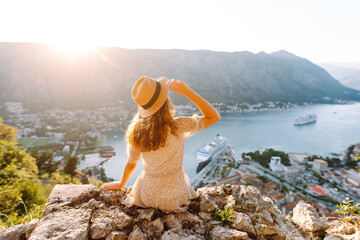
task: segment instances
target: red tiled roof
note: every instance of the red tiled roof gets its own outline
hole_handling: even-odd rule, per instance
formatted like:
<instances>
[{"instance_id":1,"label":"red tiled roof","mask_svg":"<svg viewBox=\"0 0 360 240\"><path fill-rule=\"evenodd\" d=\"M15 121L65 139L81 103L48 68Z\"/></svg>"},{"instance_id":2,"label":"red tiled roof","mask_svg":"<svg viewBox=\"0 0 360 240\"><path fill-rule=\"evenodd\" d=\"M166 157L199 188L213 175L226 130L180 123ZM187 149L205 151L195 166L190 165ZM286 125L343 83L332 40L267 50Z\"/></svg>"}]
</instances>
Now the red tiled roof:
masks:
<instances>
[{"instance_id":1,"label":"red tiled roof","mask_svg":"<svg viewBox=\"0 0 360 240\"><path fill-rule=\"evenodd\" d=\"M234 181L230 184L235 185L243 185L245 184L241 181Z\"/></svg>"},{"instance_id":2,"label":"red tiled roof","mask_svg":"<svg viewBox=\"0 0 360 240\"><path fill-rule=\"evenodd\" d=\"M264 188L266 186L268 186L275 189L279 189L279 185L272 182L268 182L264 184Z\"/></svg>"},{"instance_id":3,"label":"red tiled roof","mask_svg":"<svg viewBox=\"0 0 360 240\"><path fill-rule=\"evenodd\" d=\"M317 163L327 164L327 162L325 160L321 159L316 159L313 161L319 162Z\"/></svg>"},{"instance_id":4,"label":"red tiled roof","mask_svg":"<svg viewBox=\"0 0 360 240\"><path fill-rule=\"evenodd\" d=\"M218 179L217 180L217 181L221 181L233 178L240 176L242 175L239 173L237 174L236 174L226 177Z\"/></svg>"},{"instance_id":5,"label":"red tiled roof","mask_svg":"<svg viewBox=\"0 0 360 240\"><path fill-rule=\"evenodd\" d=\"M276 194L278 195L274 195L273 198L277 200L280 200L285 198L287 196L284 194Z\"/></svg>"},{"instance_id":6,"label":"red tiled roof","mask_svg":"<svg viewBox=\"0 0 360 240\"><path fill-rule=\"evenodd\" d=\"M100 154L102 158L103 157L110 157L115 156L115 152L104 152Z\"/></svg>"},{"instance_id":7,"label":"red tiled roof","mask_svg":"<svg viewBox=\"0 0 360 240\"><path fill-rule=\"evenodd\" d=\"M21 133L24 132L25 129L23 128L21 129L16 129L17 133Z\"/></svg>"},{"instance_id":8,"label":"red tiled roof","mask_svg":"<svg viewBox=\"0 0 360 240\"><path fill-rule=\"evenodd\" d=\"M320 187L316 185L311 185L307 187L312 190L314 192L319 195L328 195L328 193Z\"/></svg>"}]
</instances>

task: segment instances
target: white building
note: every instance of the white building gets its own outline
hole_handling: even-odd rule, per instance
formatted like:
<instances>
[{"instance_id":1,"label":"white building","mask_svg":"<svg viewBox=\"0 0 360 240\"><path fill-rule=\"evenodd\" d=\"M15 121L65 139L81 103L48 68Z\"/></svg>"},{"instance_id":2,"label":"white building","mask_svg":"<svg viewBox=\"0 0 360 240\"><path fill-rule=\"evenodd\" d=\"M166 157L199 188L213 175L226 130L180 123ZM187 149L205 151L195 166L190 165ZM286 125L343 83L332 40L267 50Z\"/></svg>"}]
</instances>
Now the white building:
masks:
<instances>
[{"instance_id":1,"label":"white building","mask_svg":"<svg viewBox=\"0 0 360 240\"><path fill-rule=\"evenodd\" d=\"M317 171L326 171L328 167L328 163L325 160L321 159L315 159L313 162L313 169Z\"/></svg>"},{"instance_id":2,"label":"white building","mask_svg":"<svg viewBox=\"0 0 360 240\"><path fill-rule=\"evenodd\" d=\"M69 145L65 145L62 151L63 153L63 155L68 154L69 154L70 150L70 146Z\"/></svg>"},{"instance_id":3,"label":"white building","mask_svg":"<svg viewBox=\"0 0 360 240\"><path fill-rule=\"evenodd\" d=\"M280 172L284 171L284 167L281 163L281 158L277 156L272 156L271 159L271 161L269 165L270 169L275 172Z\"/></svg>"}]
</instances>

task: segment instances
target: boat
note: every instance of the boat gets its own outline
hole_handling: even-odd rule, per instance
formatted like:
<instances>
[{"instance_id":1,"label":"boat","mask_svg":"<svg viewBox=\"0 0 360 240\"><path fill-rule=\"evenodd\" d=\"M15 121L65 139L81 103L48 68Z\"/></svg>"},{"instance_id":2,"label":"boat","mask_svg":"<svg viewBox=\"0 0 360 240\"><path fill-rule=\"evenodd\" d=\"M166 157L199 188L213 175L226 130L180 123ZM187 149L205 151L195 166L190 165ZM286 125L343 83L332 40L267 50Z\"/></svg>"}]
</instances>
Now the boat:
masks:
<instances>
[{"instance_id":1,"label":"boat","mask_svg":"<svg viewBox=\"0 0 360 240\"><path fill-rule=\"evenodd\" d=\"M316 119L318 117L314 114L305 114L307 115L303 115L295 119L294 123L292 124L297 125L302 125L316 122Z\"/></svg>"},{"instance_id":2,"label":"boat","mask_svg":"<svg viewBox=\"0 0 360 240\"><path fill-rule=\"evenodd\" d=\"M206 146L199 151L198 150L197 157L197 161L199 164L202 163L210 161L215 155L227 145L227 138L224 137L217 134L213 140L209 142Z\"/></svg>"}]
</instances>

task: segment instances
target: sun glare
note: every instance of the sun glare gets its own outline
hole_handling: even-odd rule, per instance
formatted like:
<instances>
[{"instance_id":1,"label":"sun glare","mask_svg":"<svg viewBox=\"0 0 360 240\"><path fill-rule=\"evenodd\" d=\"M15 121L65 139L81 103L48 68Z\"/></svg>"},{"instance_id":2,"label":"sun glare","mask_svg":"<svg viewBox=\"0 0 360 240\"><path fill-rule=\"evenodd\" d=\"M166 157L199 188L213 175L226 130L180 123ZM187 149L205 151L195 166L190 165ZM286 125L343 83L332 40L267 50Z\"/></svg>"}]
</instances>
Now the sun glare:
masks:
<instances>
[{"instance_id":1,"label":"sun glare","mask_svg":"<svg viewBox=\"0 0 360 240\"><path fill-rule=\"evenodd\" d=\"M96 49L95 45L87 44L86 42L66 41L60 41L58 42L53 42L49 43L49 45L64 54L74 57L88 54L96 50Z\"/></svg>"}]
</instances>

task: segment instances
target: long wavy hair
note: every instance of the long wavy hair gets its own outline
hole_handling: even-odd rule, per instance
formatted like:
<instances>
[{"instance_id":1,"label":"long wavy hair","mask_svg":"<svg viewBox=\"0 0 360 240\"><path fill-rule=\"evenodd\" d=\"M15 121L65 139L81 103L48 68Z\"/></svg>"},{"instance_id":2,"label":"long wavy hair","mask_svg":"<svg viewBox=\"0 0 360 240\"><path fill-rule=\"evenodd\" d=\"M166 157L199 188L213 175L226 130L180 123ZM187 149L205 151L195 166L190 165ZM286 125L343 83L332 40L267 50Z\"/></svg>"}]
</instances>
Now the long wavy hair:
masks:
<instances>
[{"instance_id":1,"label":"long wavy hair","mask_svg":"<svg viewBox=\"0 0 360 240\"><path fill-rule=\"evenodd\" d=\"M156 150L164 146L169 133L177 136L177 128L175 124L174 117L175 109L169 97L168 97L162 107L154 114L148 117L144 118L140 117L138 113L135 115L127 129L125 137L125 141L138 149L142 152L148 152L152 150Z\"/></svg>"}]
</instances>

